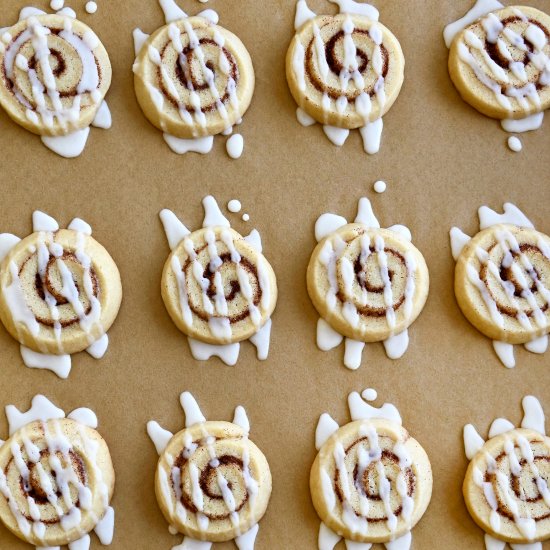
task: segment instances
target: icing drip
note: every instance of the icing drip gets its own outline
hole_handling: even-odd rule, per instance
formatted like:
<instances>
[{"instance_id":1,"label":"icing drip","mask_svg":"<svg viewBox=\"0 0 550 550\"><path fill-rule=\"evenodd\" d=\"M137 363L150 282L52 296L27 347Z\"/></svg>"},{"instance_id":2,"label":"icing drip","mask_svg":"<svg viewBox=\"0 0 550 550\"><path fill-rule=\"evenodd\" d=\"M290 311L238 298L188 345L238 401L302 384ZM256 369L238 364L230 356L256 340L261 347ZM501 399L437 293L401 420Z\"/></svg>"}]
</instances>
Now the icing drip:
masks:
<instances>
[{"instance_id":1,"label":"icing drip","mask_svg":"<svg viewBox=\"0 0 550 550\"><path fill-rule=\"evenodd\" d=\"M1 263L10 251L21 239L14 235L6 233L0 235L0 261Z\"/></svg>"},{"instance_id":2,"label":"icing drip","mask_svg":"<svg viewBox=\"0 0 550 550\"><path fill-rule=\"evenodd\" d=\"M172 550L210 550L212 546L212 543L207 541L200 541L186 537L185 537L181 545L179 545L172 547Z\"/></svg>"},{"instance_id":3,"label":"icing drip","mask_svg":"<svg viewBox=\"0 0 550 550\"><path fill-rule=\"evenodd\" d=\"M197 402L193 396L190 392L183 392L180 396L180 402L185 414L186 419L185 426L187 428L199 423L204 423L206 420L199 407Z\"/></svg>"},{"instance_id":4,"label":"icing drip","mask_svg":"<svg viewBox=\"0 0 550 550\"><path fill-rule=\"evenodd\" d=\"M348 223L344 217L329 213L325 213L319 217L315 224L315 237L318 243L320 241Z\"/></svg>"},{"instance_id":5,"label":"icing drip","mask_svg":"<svg viewBox=\"0 0 550 550\"><path fill-rule=\"evenodd\" d=\"M174 250L184 238L190 234L190 232L185 226L177 217L173 212L167 209L163 209L159 215L163 225L170 249Z\"/></svg>"},{"instance_id":6,"label":"icing drip","mask_svg":"<svg viewBox=\"0 0 550 550\"><path fill-rule=\"evenodd\" d=\"M112 118L110 110L106 101L103 101L100 106L92 123L94 127L105 129L110 129L112 126Z\"/></svg>"},{"instance_id":7,"label":"icing drip","mask_svg":"<svg viewBox=\"0 0 550 550\"><path fill-rule=\"evenodd\" d=\"M466 245L472 238L466 234L456 227L453 227L450 231L450 235L452 255L454 260L457 261L463 249Z\"/></svg>"},{"instance_id":8,"label":"icing drip","mask_svg":"<svg viewBox=\"0 0 550 550\"><path fill-rule=\"evenodd\" d=\"M20 347L21 355L24 363L28 368L49 370L53 372L60 378L65 379L69 376L71 369L71 355L55 355L38 353L22 345Z\"/></svg>"},{"instance_id":9,"label":"icing drip","mask_svg":"<svg viewBox=\"0 0 550 550\"><path fill-rule=\"evenodd\" d=\"M490 439L496 436L514 429L514 425L506 419L502 418L497 418L492 422L488 435Z\"/></svg>"},{"instance_id":10,"label":"icing drip","mask_svg":"<svg viewBox=\"0 0 550 550\"><path fill-rule=\"evenodd\" d=\"M159 0L160 7L164 13L166 25L167 24L187 17L187 15L182 9L178 7L174 0Z\"/></svg>"},{"instance_id":11,"label":"icing drip","mask_svg":"<svg viewBox=\"0 0 550 550\"><path fill-rule=\"evenodd\" d=\"M408 348L409 340L408 329L398 334L389 338L383 342L386 353L389 359L399 359L404 355Z\"/></svg>"},{"instance_id":12,"label":"icing drip","mask_svg":"<svg viewBox=\"0 0 550 550\"><path fill-rule=\"evenodd\" d=\"M89 136L90 128L85 128L63 136L41 136L41 141L46 147L60 156L70 159L80 156L84 150Z\"/></svg>"},{"instance_id":13,"label":"icing drip","mask_svg":"<svg viewBox=\"0 0 550 550\"><path fill-rule=\"evenodd\" d=\"M352 420L366 420L376 418L384 418L402 425L402 420L398 410L393 404L385 403L382 407L378 408L372 406L365 402L365 401L358 392L351 392L348 397L348 404Z\"/></svg>"},{"instance_id":14,"label":"icing drip","mask_svg":"<svg viewBox=\"0 0 550 550\"><path fill-rule=\"evenodd\" d=\"M521 423L521 427L535 430L544 435L546 435L545 428L545 415L539 400L533 396L526 396L522 401L522 405L524 412L524 417Z\"/></svg>"},{"instance_id":15,"label":"icing drip","mask_svg":"<svg viewBox=\"0 0 550 550\"><path fill-rule=\"evenodd\" d=\"M188 139L178 138L165 133L164 132L163 136L166 143L173 152L181 155L189 152L193 152L203 154L207 154L212 150L213 144L213 136L209 136L201 138Z\"/></svg>"},{"instance_id":16,"label":"icing drip","mask_svg":"<svg viewBox=\"0 0 550 550\"><path fill-rule=\"evenodd\" d=\"M446 26L443 33L446 46L450 48L452 42L455 36L472 23L481 17L491 12L504 7L503 4L496 0L477 0L476 4L462 18Z\"/></svg>"},{"instance_id":17,"label":"icing drip","mask_svg":"<svg viewBox=\"0 0 550 550\"><path fill-rule=\"evenodd\" d=\"M493 347L496 353L503 365L507 368L514 368L515 366L514 348L512 344L507 343L498 341L493 341Z\"/></svg>"},{"instance_id":18,"label":"icing drip","mask_svg":"<svg viewBox=\"0 0 550 550\"><path fill-rule=\"evenodd\" d=\"M344 359L344 366L351 370L356 370L360 367L362 359L362 353L365 346L365 342L356 341L346 337L344 344L345 344Z\"/></svg>"},{"instance_id":19,"label":"icing drip","mask_svg":"<svg viewBox=\"0 0 550 550\"><path fill-rule=\"evenodd\" d=\"M360 132L363 142L365 152L370 155L378 153L380 147L383 128L383 119L380 118L372 122L367 123L364 127L360 128Z\"/></svg>"},{"instance_id":20,"label":"icing drip","mask_svg":"<svg viewBox=\"0 0 550 550\"><path fill-rule=\"evenodd\" d=\"M548 335L546 335L523 345L526 349L532 353L543 354L547 351L549 339Z\"/></svg>"},{"instance_id":21,"label":"icing drip","mask_svg":"<svg viewBox=\"0 0 550 550\"><path fill-rule=\"evenodd\" d=\"M147 424L147 432L150 438L154 444L158 455L161 455L164 451L170 440L173 436L173 434L167 430L163 429L156 421L149 421Z\"/></svg>"},{"instance_id":22,"label":"icing drip","mask_svg":"<svg viewBox=\"0 0 550 550\"><path fill-rule=\"evenodd\" d=\"M378 21L379 17L379 13L377 9L373 6L369 4L365 3L360 3L353 0L328 0L338 5L340 13L347 13L361 15L365 16L374 21Z\"/></svg>"},{"instance_id":23,"label":"icing drip","mask_svg":"<svg viewBox=\"0 0 550 550\"><path fill-rule=\"evenodd\" d=\"M254 550L255 541L259 530L259 525L255 524L249 531L242 535L238 536L235 540L236 547L240 550Z\"/></svg>"},{"instance_id":24,"label":"icing drip","mask_svg":"<svg viewBox=\"0 0 550 550\"><path fill-rule=\"evenodd\" d=\"M349 135L350 130L345 128L341 128L332 126L324 125L323 130L328 139L336 146L343 146L345 142Z\"/></svg>"},{"instance_id":25,"label":"icing drip","mask_svg":"<svg viewBox=\"0 0 550 550\"><path fill-rule=\"evenodd\" d=\"M327 413L323 413L320 418L316 429L315 438L315 446L318 451L329 438L329 437L339 429L338 423Z\"/></svg>"},{"instance_id":26,"label":"icing drip","mask_svg":"<svg viewBox=\"0 0 550 550\"><path fill-rule=\"evenodd\" d=\"M226 141L226 149L228 154L232 159L236 159L240 158L243 152L244 146L244 140L241 134L234 134Z\"/></svg>"},{"instance_id":27,"label":"icing drip","mask_svg":"<svg viewBox=\"0 0 550 550\"><path fill-rule=\"evenodd\" d=\"M98 425L98 420L95 412L88 408L78 408L69 413L66 417L80 423L93 429L97 429Z\"/></svg>"},{"instance_id":28,"label":"icing drip","mask_svg":"<svg viewBox=\"0 0 550 550\"><path fill-rule=\"evenodd\" d=\"M315 18L316 14L307 6L306 0L298 0L296 7L295 21L294 24L295 30L297 30L305 23L309 20Z\"/></svg>"},{"instance_id":29,"label":"icing drip","mask_svg":"<svg viewBox=\"0 0 550 550\"><path fill-rule=\"evenodd\" d=\"M320 318L319 317L317 325L317 345L321 351L329 351L339 346L342 342L344 337L339 333L332 328L324 319Z\"/></svg>"},{"instance_id":30,"label":"icing drip","mask_svg":"<svg viewBox=\"0 0 550 550\"><path fill-rule=\"evenodd\" d=\"M238 343L223 345L215 345L207 344L191 338L188 338L190 349L193 356L196 360L202 361L206 361L212 357L219 357L227 366L232 366L236 365L238 359L240 348L240 344Z\"/></svg>"},{"instance_id":31,"label":"icing drip","mask_svg":"<svg viewBox=\"0 0 550 550\"><path fill-rule=\"evenodd\" d=\"M108 334L104 334L103 336L96 341L90 346L86 350L89 355L96 359L102 359L107 351L109 343L109 339Z\"/></svg>"},{"instance_id":32,"label":"icing drip","mask_svg":"<svg viewBox=\"0 0 550 550\"><path fill-rule=\"evenodd\" d=\"M55 232L59 230L59 224L55 219L41 211L34 211L32 215L33 231L36 232L44 231L45 232Z\"/></svg>"},{"instance_id":33,"label":"icing drip","mask_svg":"<svg viewBox=\"0 0 550 550\"><path fill-rule=\"evenodd\" d=\"M230 222L223 215L215 199L210 195L204 198L202 202L205 214L203 222L202 227L213 227L217 226L230 227Z\"/></svg>"},{"instance_id":34,"label":"icing drip","mask_svg":"<svg viewBox=\"0 0 550 550\"><path fill-rule=\"evenodd\" d=\"M114 534L114 527L115 513L113 507L109 506L106 513L103 518L99 521L94 529L94 531L98 537L102 545L110 545L112 542Z\"/></svg>"},{"instance_id":35,"label":"icing drip","mask_svg":"<svg viewBox=\"0 0 550 550\"><path fill-rule=\"evenodd\" d=\"M24 426L37 420L46 421L50 419L61 419L65 417L64 411L56 406L43 395L36 395L32 400L30 409L26 412L22 412L13 405L6 406L5 411L8 423L9 433L10 437L17 431Z\"/></svg>"},{"instance_id":36,"label":"icing drip","mask_svg":"<svg viewBox=\"0 0 550 550\"><path fill-rule=\"evenodd\" d=\"M501 120L501 125L504 130L510 133L520 133L537 130L541 127L544 117L544 112L540 112L518 120L512 119L507 119Z\"/></svg>"},{"instance_id":37,"label":"icing drip","mask_svg":"<svg viewBox=\"0 0 550 550\"><path fill-rule=\"evenodd\" d=\"M249 339L252 344L257 348L257 356L258 360L266 360L268 356L270 344L270 337L271 333L272 323L271 319L268 319L264 326Z\"/></svg>"},{"instance_id":38,"label":"icing drip","mask_svg":"<svg viewBox=\"0 0 550 550\"><path fill-rule=\"evenodd\" d=\"M316 120L299 107L298 107L296 111L296 116L298 121L302 126L307 127L311 126L315 124L316 124Z\"/></svg>"},{"instance_id":39,"label":"icing drip","mask_svg":"<svg viewBox=\"0 0 550 550\"><path fill-rule=\"evenodd\" d=\"M322 522L321 521L320 528L318 538L318 546L319 550L333 550L338 543L342 537L333 532L331 529Z\"/></svg>"},{"instance_id":40,"label":"icing drip","mask_svg":"<svg viewBox=\"0 0 550 550\"><path fill-rule=\"evenodd\" d=\"M135 56L137 57L143 46L145 42L146 42L150 35L143 32L141 29L137 28L133 31L134 48Z\"/></svg>"},{"instance_id":41,"label":"icing drip","mask_svg":"<svg viewBox=\"0 0 550 550\"><path fill-rule=\"evenodd\" d=\"M484 445L485 441L478 433L473 425L469 424L464 427L463 436L466 457L471 461Z\"/></svg>"}]
</instances>

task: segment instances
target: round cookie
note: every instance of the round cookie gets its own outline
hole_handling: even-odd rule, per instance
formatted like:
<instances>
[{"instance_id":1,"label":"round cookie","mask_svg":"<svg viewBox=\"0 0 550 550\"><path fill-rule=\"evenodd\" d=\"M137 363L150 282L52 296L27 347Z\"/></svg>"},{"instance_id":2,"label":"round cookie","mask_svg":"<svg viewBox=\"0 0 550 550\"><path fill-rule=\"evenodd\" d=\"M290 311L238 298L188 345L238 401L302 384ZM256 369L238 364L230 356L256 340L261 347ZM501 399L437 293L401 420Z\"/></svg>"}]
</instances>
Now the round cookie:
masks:
<instances>
[{"instance_id":1,"label":"round cookie","mask_svg":"<svg viewBox=\"0 0 550 550\"><path fill-rule=\"evenodd\" d=\"M313 504L322 522L334 532L348 540L360 543L385 543L405 535L421 519L430 501L432 489L432 474L430 462L423 448L397 423L383 419L354 421L338 429L322 446L311 469L310 486Z\"/></svg>"},{"instance_id":2,"label":"round cookie","mask_svg":"<svg viewBox=\"0 0 550 550\"><path fill-rule=\"evenodd\" d=\"M550 107L550 71L548 64L550 53L550 16L534 8L523 6L510 6L484 16L468 26L456 36L451 46L448 65L451 78L464 100L483 114L498 119L519 119L544 110Z\"/></svg>"},{"instance_id":3,"label":"round cookie","mask_svg":"<svg viewBox=\"0 0 550 550\"><path fill-rule=\"evenodd\" d=\"M61 136L89 126L92 122L110 86L112 73L108 54L96 34L85 24L68 16L51 14L32 16L3 31L0 49L0 103L13 120L31 132L45 136Z\"/></svg>"},{"instance_id":4,"label":"round cookie","mask_svg":"<svg viewBox=\"0 0 550 550\"><path fill-rule=\"evenodd\" d=\"M429 288L429 273L423 256L413 244L394 231L386 229L375 229L359 223L345 225L319 242L310 259L307 274L307 288L312 301L320 316L338 332L349 338L365 342L382 341L407 329L419 315L426 301Z\"/></svg>"},{"instance_id":5,"label":"round cookie","mask_svg":"<svg viewBox=\"0 0 550 550\"><path fill-rule=\"evenodd\" d=\"M265 513L272 491L272 477L266 458L256 445L248 439L248 435L241 427L229 422L213 421L196 424L174 435L159 459L155 481L156 497L166 520L180 532L194 539L216 542L229 541L246 532L259 522Z\"/></svg>"},{"instance_id":6,"label":"round cookie","mask_svg":"<svg viewBox=\"0 0 550 550\"><path fill-rule=\"evenodd\" d=\"M291 93L299 107L320 123L350 129L360 128L384 115L391 107L399 94L404 78L404 58L400 44L393 34L383 25L364 16L352 14L341 14L333 16L322 15L309 20L298 30L289 47L286 58L286 74Z\"/></svg>"},{"instance_id":7,"label":"round cookie","mask_svg":"<svg viewBox=\"0 0 550 550\"><path fill-rule=\"evenodd\" d=\"M118 268L106 249L90 236L78 231L64 229L54 232L36 232L17 243L10 251L0 265L0 319L10 334L23 345L37 352L57 355L77 353L86 349L105 334L117 316L122 298L122 287Z\"/></svg>"},{"instance_id":8,"label":"round cookie","mask_svg":"<svg viewBox=\"0 0 550 550\"><path fill-rule=\"evenodd\" d=\"M0 518L9 530L23 540L38 547L54 547L74 542L93 529L106 513L114 490L115 474L107 445L97 431L70 419L58 419L45 421L35 421L18 430L9 440L0 447L0 487Z\"/></svg>"},{"instance_id":9,"label":"round cookie","mask_svg":"<svg viewBox=\"0 0 550 550\"><path fill-rule=\"evenodd\" d=\"M463 486L463 493L467 507L473 519L483 530L500 540L515 544L524 544L547 540L550 536L550 492L548 488L548 481L550 477L550 439L531 429L515 429L488 440L469 464Z\"/></svg>"},{"instance_id":10,"label":"round cookie","mask_svg":"<svg viewBox=\"0 0 550 550\"><path fill-rule=\"evenodd\" d=\"M202 17L190 17L172 22L153 33L141 48L134 65L134 79L136 96L145 115L152 124L162 131L179 138L191 138L215 135L231 127L240 120L250 105L255 85L255 76L250 55L241 41L236 35Z\"/></svg>"},{"instance_id":11,"label":"round cookie","mask_svg":"<svg viewBox=\"0 0 550 550\"><path fill-rule=\"evenodd\" d=\"M248 339L266 323L274 310L277 298L277 285L274 271L265 257L252 246L238 232L226 227L208 227L196 231L184 238L169 256L164 268L161 285L162 296L166 307L172 319L179 329L190 337L211 344L226 344L238 342Z\"/></svg>"},{"instance_id":12,"label":"round cookie","mask_svg":"<svg viewBox=\"0 0 550 550\"><path fill-rule=\"evenodd\" d=\"M536 230L507 224L493 225L478 233L464 247L457 261L455 272L455 292L458 303L465 316L479 331L494 340L515 344L525 344L550 332L550 238Z\"/></svg>"}]
</instances>

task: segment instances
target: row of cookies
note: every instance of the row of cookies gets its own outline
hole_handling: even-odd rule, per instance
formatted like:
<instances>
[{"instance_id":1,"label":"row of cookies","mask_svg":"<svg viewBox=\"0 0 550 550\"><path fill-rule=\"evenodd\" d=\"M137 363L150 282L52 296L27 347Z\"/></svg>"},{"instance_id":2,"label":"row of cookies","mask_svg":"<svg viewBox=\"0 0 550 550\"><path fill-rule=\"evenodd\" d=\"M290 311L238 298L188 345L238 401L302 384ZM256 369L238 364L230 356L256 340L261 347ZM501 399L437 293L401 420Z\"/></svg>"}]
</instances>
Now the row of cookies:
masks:
<instances>
[{"instance_id":1,"label":"row of cookies","mask_svg":"<svg viewBox=\"0 0 550 550\"><path fill-rule=\"evenodd\" d=\"M388 402L379 408L369 404L378 397L374 389L348 395L351 422L340 427L327 412L320 416L315 435L317 454L309 475L312 502L321 520L318 542L319 550L332 550L342 538L350 549L355 543L369 549L371 543L384 543L387 550L410 550L413 530L427 509L432 495L432 469L426 450L404 429L398 408ZM92 409L80 408L67 415L42 395L36 395L28 412L22 412L12 405L6 407L10 436L6 442L0 442L0 520L18 537L41 548L68 544L70 550L89 550L92 529L104 545L112 544L115 513L111 504L115 483L115 472L107 444L97 431L98 419ZM146 429L159 455L155 478L155 494L172 535L183 534L182 549L209 550L212 543L234 540L239 550L253 550L260 523L268 507L272 489L272 478L267 458L250 438L250 421L243 406L236 407L233 422L207 421L193 395L185 391L179 398L185 413L185 428L174 435L151 420ZM524 417L520 429L501 417L493 422L486 442L470 424L464 427L465 452L470 462L463 485L464 500L473 519L484 531L487 548L503 548L507 541L517 548L541 549L540 542L550 538L550 439L544 433L544 410L533 395L523 398Z\"/></svg>"},{"instance_id":2,"label":"row of cookies","mask_svg":"<svg viewBox=\"0 0 550 550\"><path fill-rule=\"evenodd\" d=\"M251 103L255 82L254 68L246 47L236 35L218 25L219 15L209 8L190 18L171 0L161 0L167 24L149 35L136 28L134 36L136 58L133 66L136 97L147 119L162 132L169 147L176 152L210 152L215 134L231 135ZM298 105L297 118L305 126L321 122L328 138L336 145L343 145L351 129L360 129L366 153L378 152L383 128L382 116L389 110L399 94L404 78L405 59L398 39L379 20L378 10L371 5L347 0L332 0L340 6L339 15L315 15L303 0L298 0L295 20L296 34L287 52L286 69L289 88ZM18 24L3 30L0 43L0 102L12 119L41 137L44 144L63 157L79 156L85 146L91 124L105 129L111 126L110 112L104 99L111 82L112 73L108 54L97 35L66 8L53 15L34 8L23 8ZM495 0L480 0L462 19L445 27L444 39L450 48L449 74L463 98L484 114L502 120L504 129L516 133L540 127L544 110L550 106L550 16L531 7L505 7ZM239 133L227 139L227 154L236 159L242 154L244 141ZM516 137L511 148L518 149Z\"/></svg>"},{"instance_id":3,"label":"row of cookies","mask_svg":"<svg viewBox=\"0 0 550 550\"><path fill-rule=\"evenodd\" d=\"M92 237L92 227L77 217L63 230L53 218L37 210L33 216L33 233L22 240L9 233L0 234L0 318L8 331L20 344L23 360L28 367L51 369L65 379L71 370L71 355L85 350L98 359L108 350L108 331L117 316L123 296L119 270L107 250ZM399 359L409 346L408 329L423 310L429 291L429 271L422 253L412 244L411 230L401 224L382 229L368 198L361 198L354 223L330 212L320 216L315 225L316 246L307 269L307 289L320 318L317 327L317 345L326 352L345 342L344 365L352 370L360 366L363 349L367 343L383 342L388 358ZM266 360L269 351L272 317L279 293L274 270L262 252L262 240L257 229L244 237L234 230L212 195L203 199L205 214L202 228L192 232L169 209L159 212L171 251L162 274L161 293L169 315L180 330L187 335L192 355L200 361L218 355L228 366L237 363L241 342L248 340L256 347L259 360ZM505 366L515 367L514 345L523 345L534 354L546 352L550 325L550 237L535 230L529 219L515 205L505 204L503 215L483 206L479 210L480 232L471 238L455 227L450 232L452 254L456 260L455 291L460 308L471 323L493 341L495 351Z\"/></svg>"}]
</instances>

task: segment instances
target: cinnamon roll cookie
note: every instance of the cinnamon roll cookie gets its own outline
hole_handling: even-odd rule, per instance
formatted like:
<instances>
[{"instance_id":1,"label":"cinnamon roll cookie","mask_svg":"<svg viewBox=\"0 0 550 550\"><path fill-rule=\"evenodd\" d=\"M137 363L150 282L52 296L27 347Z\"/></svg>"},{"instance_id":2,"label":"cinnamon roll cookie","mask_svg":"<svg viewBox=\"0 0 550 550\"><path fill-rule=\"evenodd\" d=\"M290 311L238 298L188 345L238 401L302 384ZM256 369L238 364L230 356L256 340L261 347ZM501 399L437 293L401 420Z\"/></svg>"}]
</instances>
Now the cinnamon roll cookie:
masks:
<instances>
[{"instance_id":1,"label":"cinnamon roll cookie","mask_svg":"<svg viewBox=\"0 0 550 550\"><path fill-rule=\"evenodd\" d=\"M255 83L254 71L249 53L238 37L217 24L217 14L211 9L190 18L171 1L160 2L165 12L167 24L149 36L136 29L134 36L137 57L134 64L135 90L138 101L147 119L164 133L165 140L174 151L180 153L191 151L206 153L211 149L214 135L231 133L233 126L240 123L251 102ZM243 152L235 153L233 145L235 140L228 140L228 153L235 159Z\"/></svg>"},{"instance_id":2,"label":"cinnamon roll cookie","mask_svg":"<svg viewBox=\"0 0 550 550\"><path fill-rule=\"evenodd\" d=\"M382 130L382 117L391 107L399 94L404 78L404 57L398 40L385 26L378 22L378 11L368 4L338 2L342 12L335 16L325 15L316 16L307 6L305 0L298 0L295 20L296 34L289 47L286 60L286 72L290 90L298 106L297 119L306 125L316 121L322 124L326 135L335 145L342 146L351 129L360 129L364 143L365 151L370 154L378 152Z\"/></svg>"},{"instance_id":3,"label":"cinnamon roll cookie","mask_svg":"<svg viewBox=\"0 0 550 550\"><path fill-rule=\"evenodd\" d=\"M505 204L502 216L485 207L480 208L480 232L471 239L457 228L451 229L451 243L456 263L455 278L455 292L459 306L469 321L481 332L493 340L495 349L504 365L510 368L515 366L513 344L523 344L530 352L543 353L547 347L550 328L550 237L535 230L532 224L518 208L510 204Z\"/></svg>"},{"instance_id":4,"label":"cinnamon roll cookie","mask_svg":"<svg viewBox=\"0 0 550 550\"><path fill-rule=\"evenodd\" d=\"M463 493L468 510L476 523L484 530L487 548L503 548L503 542L535 548L534 543L550 539L550 490L548 485L550 476L550 439L544 433L544 413L539 401L534 396L528 396L523 399L524 418L519 429L507 420L501 418L494 421L489 432L489 439L485 442L471 424L464 427L464 441L467 457L470 461L463 486Z\"/></svg>"},{"instance_id":5,"label":"cinnamon roll cookie","mask_svg":"<svg viewBox=\"0 0 550 550\"><path fill-rule=\"evenodd\" d=\"M425 513L431 498L432 486L432 472L428 456L420 444L402 427L399 413L393 404L385 404L379 409L368 404L367 400L377 399L374 390L365 390L362 397L356 392L350 394L348 400L352 422L341 427L326 413L321 416L316 431L316 446L319 451L311 470L310 485L313 504L322 522L319 537L319 549L332 548L342 537L350 547L354 543L384 543L389 550L399 541L399 548L409 549L411 544L411 530Z\"/></svg>"},{"instance_id":6,"label":"cinnamon roll cookie","mask_svg":"<svg viewBox=\"0 0 550 550\"><path fill-rule=\"evenodd\" d=\"M188 336L191 350L196 359L204 360L215 354L228 364L235 365L239 352L239 343L248 339L257 347L259 359L267 359L271 326L270 318L274 310L277 298L277 285L275 275L272 268L262 253L261 239L255 230L247 237L242 236L231 228L228 220L223 216L215 199L209 195L203 201L205 212L204 227L191 233L170 210L163 210L160 215L172 251L164 267L161 286L163 300L170 316L178 328Z\"/></svg>"},{"instance_id":7,"label":"cinnamon roll cookie","mask_svg":"<svg viewBox=\"0 0 550 550\"><path fill-rule=\"evenodd\" d=\"M346 350L344 362L348 368L355 369L360 366L362 349L366 343L383 341L389 357L395 359L401 357L408 347L408 328L422 311L427 298L429 286L429 274L424 258L418 249L412 244L410 231L406 227L397 225L382 230L368 199L362 198L359 202L358 213L354 223L348 223L344 218L331 214L323 214L317 221L315 231L318 244L311 257L307 273L307 284L309 295L320 316L317 333L317 341L319 348L326 351L335 347L346 337Z\"/></svg>"},{"instance_id":8,"label":"cinnamon roll cookie","mask_svg":"<svg viewBox=\"0 0 550 550\"><path fill-rule=\"evenodd\" d=\"M110 115L104 98L111 84L111 66L107 52L96 34L86 25L66 13L48 14L35 9L31 11L23 9L20 21L13 26L3 30L0 43L0 103L13 120L31 132L40 135L44 144L58 154L68 157L78 156L84 148L91 124L106 127L110 127Z\"/></svg>"},{"instance_id":9,"label":"cinnamon roll cookie","mask_svg":"<svg viewBox=\"0 0 550 550\"><path fill-rule=\"evenodd\" d=\"M538 128L542 122L542 112L550 106L550 16L534 8L526 6L503 6L498 2L488 2L483 5L479 3L459 21L449 25L445 30L445 39L450 49L448 66L451 79L464 100L483 114L501 120L503 128L510 132L521 132ZM521 150L515 140L510 140L510 147L514 150Z\"/></svg>"},{"instance_id":10,"label":"cinnamon roll cookie","mask_svg":"<svg viewBox=\"0 0 550 550\"><path fill-rule=\"evenodd\" d=\"M97 431L97 419L93 411L86 409L77 409L65 417L65 413L42 395L33 397L31 410L23 413L10 405L6 409L10 431L10 438L0 446L0 519L11 532L21 539L37 547L57 547L67 545L87 549L90 544L90 532L94 529L103 545L112 544L114 525L114 511L110 504L114 489L115 475L107 444Z\"/></svg>"},{"instance_id":11,"label":"cinnamon roll cookie","mask_svg":"<svg viewBox=\"0 0 550 550\"><path fill-rule=\"evenodd\" d=\"M29 367L50 369L63 378L67 377L71 368L71 354L86 350L94 357L102 358L108 346L107 332L116 318L122 300L122 289L118 268L105 248L91 236L91 227L85 222L77 218L71 222L67 229L60 229L56 220L37 210L33 215L33 234L21 240L10 234L0 234L0 319L8 331L21 345L21 351L24 362Z\"/></svg>"},{"instance_id":12,"label":"cinnamon roll cookie","mask_svg":"<svg viewBox=\"0 0 550 550\"><path fill-rule=\"evenodd\" d=\"M262 452L249 438L250 425L245 410L240 406L236 408L233 422L215 421L206 421L193 396L188 392L183 392L179 398L186 415L186 428L174 435L163 429L154 420L148 423L147 430L160 456L156 471L155 488L158 503L173 532L180 532L186 536L181 546L192 545L196 541L219 542L235 540L239 548L253 548L260 521L265 514L271 494L272 480L268 463Z\"/></svg>"}]
</instances>

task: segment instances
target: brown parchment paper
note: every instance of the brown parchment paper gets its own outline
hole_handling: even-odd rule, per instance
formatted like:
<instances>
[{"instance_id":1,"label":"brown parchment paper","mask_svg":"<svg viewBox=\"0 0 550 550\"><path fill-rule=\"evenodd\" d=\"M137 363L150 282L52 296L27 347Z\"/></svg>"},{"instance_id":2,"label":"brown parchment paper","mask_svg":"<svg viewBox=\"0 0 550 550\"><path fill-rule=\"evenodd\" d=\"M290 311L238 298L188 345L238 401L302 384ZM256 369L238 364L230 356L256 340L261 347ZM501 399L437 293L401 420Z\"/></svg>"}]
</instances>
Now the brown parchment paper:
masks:
<instances>
[{"instance_id":1,"label":"brown parchment paper","mask_svg":"<svg viewBox=\"0 0 550 550\"><path fill-rule=\"evenodd\" d=\"M453 293L453 269L448 232L453 224L472 234L478 230L477 209L482 203L498 209L508 200L518 205L542 232L550 233L550 191L548 178L550 135L548 120L540 131L522 135L524 150L519 154L509 152L501 126L463 103L448 78L442 28L471 8L471 0L377 1L382 20L400 39L406 58L406 78L400 97L385 118L382 151L371 158L363 152L359 132L352 132L343 148L332 146L319 127L300 127L285 79L284 57L293 33L295 0L250 1L212 0L206 5L193 0L180 0L181 7L191 15L209 6L219 12L222 24L240 36L252 55L257 82L254 100L239 129L245 138L245 155L236 162L227 157L224 138L216 138L211 155L175 155L139 110L133 91L133 29L138 26L150 33L165 22L156 0L98 0L99 10L93 17L84 12L85 0L68 0L81 19L93 27L109 51L115 74L107 99L115 121L111 131L92 129L85 154L73 161L54 155L0 111L1 206L0 231L25 236L31 232L31 211L42 208L65 225L76 215L91 223L96 238L109 249L121 271L125 295L119 316L109 333L110 347L105 359L97 361L83 353L74 356L70 379L63 381L50 372L24 368L17 343L0 327L0 404L29 408L31 397L41 392L67 411L82 406L92 407L99 416L99 430L109 443L116 469L114 550L165 550L181 542L182 537L172 537L156 503L153 484L157 455L144 427L151 418L175 432L184 425L178 398L183 389L193 392L208 419L231 419L235 405L244 404L252 424L251 436L269 458L274 482L272 500L257 537L257 549L315 549L319 522L309 498L308 475L315 455L314 432L319 415L327 410L341 424L348 422L347 394L370 386L378 389L378 405L388 400L399 408L406 428L425 446L433 465L434 488L431 506L413 532L413 549L483 549L483 534L468 517L460 489L467 464L462 445L462 425L472 421L484 436L493 418L504 416L517 424L521 419L521 397L534 393L550 411L550 355L535 356L516 346L517 368L507 371L496 358L490 341L470 326L457 307ZM352 219L360 196L368 196L383 227L402 222L411 228L416 246L425 254L431 277L430 297L421 316L410 329L410 349L400 361L388 360L381 344L367 345L360 370L352 373L342 365L343 347L324 354L314 345L317 315L306 294L305 271L314 244L313 224L320 214L330 210ZM203 363L192 359L186 340L170 320L160 297L160 275L169 250L157 213L164 207L172 208L191 229L201 226L203 215L201 199L210 192L223 204L238 197L252 219L246 224L236 215L227 214L236 229L244 233L257 226L262 235L266 254L278 276L280 297L273 319L272 347L267 362L257 362L253 346L243 343L238 364L231 369L216 359ZM1 27L15 21L24 1L2 0ZM0 549L16 550L29 548L0 526ZM308 0L317 13L334 13L337 7L325 0ZM371 185L379 178L389 183L386 193L376 196ZM532 6L550 10L550 1L531 0ZM0 415L0 437L7 437L5 417ZM216 550L234 548L233 543L215 545ZM47 10L49 2L38 0L34 5ZM101 547L94 535L91 548Z\"/></svg>"}]
</instances>

